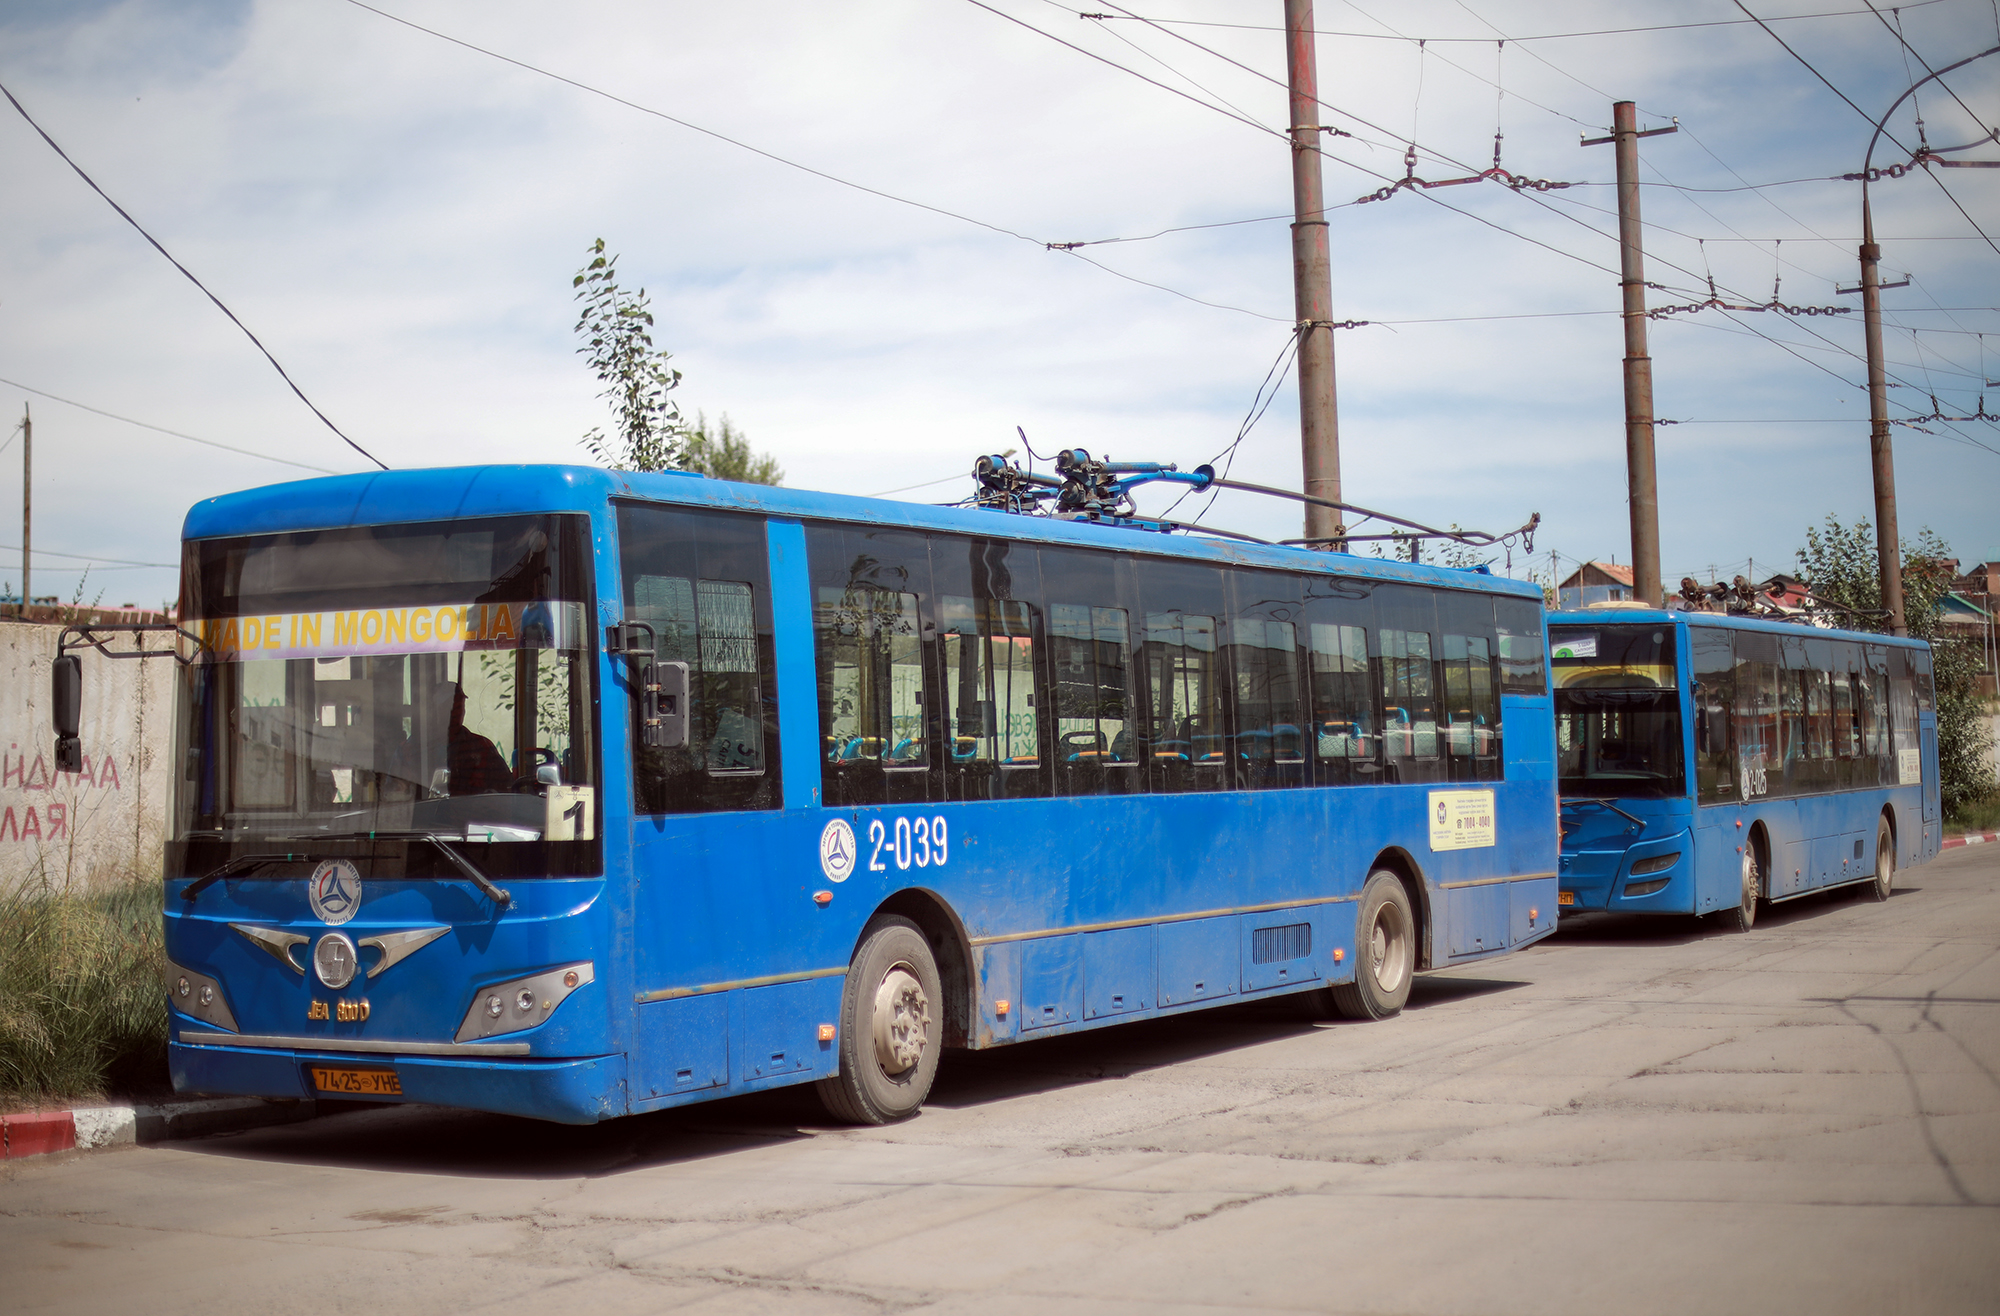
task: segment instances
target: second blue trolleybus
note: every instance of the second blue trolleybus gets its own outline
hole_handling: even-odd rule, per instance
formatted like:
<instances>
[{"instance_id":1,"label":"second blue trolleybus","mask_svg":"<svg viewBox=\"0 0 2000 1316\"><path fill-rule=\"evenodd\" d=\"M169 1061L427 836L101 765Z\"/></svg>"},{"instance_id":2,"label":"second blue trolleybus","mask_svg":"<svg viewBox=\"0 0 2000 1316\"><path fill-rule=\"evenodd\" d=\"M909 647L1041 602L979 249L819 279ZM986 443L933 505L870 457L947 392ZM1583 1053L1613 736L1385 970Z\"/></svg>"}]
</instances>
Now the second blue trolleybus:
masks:
<instances>
[{"instance_id":1,"label":"second blue trolleybus","mask_svg":"<svg viewBox=\"0 0 2000 1316\"><path fill-rule=\"evenodd\" d=\"M1760 906L1846 885L1887 899L1897 870L1934 859L1941 839L1932 657L1926 642L1747 617L1626 607L1549 614L1562 804L1562 905L1576 911L1714 915L1739 931L1751 928Z\"/></svg>"},{"instance_id":2,"label":"second blue trolleybus","mask_svg":"<svg viewBox=\"0 0 2000 1316\"><path fill-rule=\"evenodd\" d=\"M347 476L265 488L202 502L187 516L181 606L185 639L165 894L173 1079L180 1089L286 1097L349 1094L585 1122L775 1086L814 1082L836 1117L879 1123L917 1110L945 1046L984 1048L1279 993L1313 993L1332 1014L1380 1018L1403 1006L1414 972L1498 955L1546 936L1557 920L1555 759L1539 592L1482 574L1089 524L596 469L489 467Z\"/></svg>"}]
</instances>

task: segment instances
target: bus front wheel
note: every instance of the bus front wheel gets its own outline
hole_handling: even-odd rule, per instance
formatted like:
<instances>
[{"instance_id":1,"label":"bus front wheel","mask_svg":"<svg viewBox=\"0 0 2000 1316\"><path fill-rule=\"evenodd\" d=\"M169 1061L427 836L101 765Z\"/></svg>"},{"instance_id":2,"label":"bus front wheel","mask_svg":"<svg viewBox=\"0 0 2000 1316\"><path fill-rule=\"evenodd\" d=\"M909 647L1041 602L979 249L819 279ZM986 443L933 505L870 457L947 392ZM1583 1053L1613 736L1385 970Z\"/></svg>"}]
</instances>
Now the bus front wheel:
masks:
<instances>
[{"instance_id":1,"label":"bus front wheel","mask_svg":"<svg viewBox=\"0 0 2000 1316\"><path fill-rule=\"evenodd\" d=\"M1363 889L1357 920L1355 982L1328 988L1332 1011L1343 1018L1367 1020L1385 1018L1399 1013L1410 995L1416 960L1415 921L1407 892L1396 874L1381 869L1371 874Z\"/></svg>"},{"instance_id":2,"label":"bus front wheel","mask_svg":"<svg viewBox=\"0 0 2000 1316\"><path fill-rule=\"evenodd\" d=\"M863 936L846 976L837 1035L839 1072L816 1085L822 1103L834 1118L854 1124L887 1124L916 1114L927 1094L938 1067L943 996L939 974L928 944L914 923L899 916L878 920Z\"/></svg>"},{"instance_id":3,"label":"bus front wheel","mask_svg":"<svg viewBox=\"0 0 2000 1316\"><path fill-rule=\"evenodd\" d=\"M1720 917L1725 930L1735 932L1749 932L1754 925L1761 891L1761 871L1754 842L1746 838L1742 856L1739 902L1736 908L1724 911Z\"/></svg>"},{"instance_id":4,"label":"bus front wheel","mask_svg":"<svg viewBox=\"0 0 2000 1316\"><path fill-rule=\"evenodd\" d=\"M1872 885L1872 894L1877 901L1886 901L1890 896L1893 886L1895 867L1895 844L1892 830L1887 819L1878 819L1878 830L1875 855L1875 873Z\"/></svg>"}]
</instances>

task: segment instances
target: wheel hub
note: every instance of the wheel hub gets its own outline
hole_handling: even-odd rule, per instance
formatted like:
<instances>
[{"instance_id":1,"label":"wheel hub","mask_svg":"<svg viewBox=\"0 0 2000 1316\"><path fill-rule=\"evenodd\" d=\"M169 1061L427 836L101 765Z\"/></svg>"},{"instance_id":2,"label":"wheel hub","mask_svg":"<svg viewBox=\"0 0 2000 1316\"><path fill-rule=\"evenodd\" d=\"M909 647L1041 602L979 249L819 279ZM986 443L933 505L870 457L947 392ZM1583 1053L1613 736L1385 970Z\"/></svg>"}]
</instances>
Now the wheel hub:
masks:
<instances>
[{"instance_id":1,"label":"wheel hub","mask_svg":"<svg viewBox=\"0 0 2000 1316\"><path fill-rule=\"evenodd\" d=\"M873 1032L877 1058L885 1074L894 1075L907 1071L921 1060L929 1040L929 1002L921 982L906 966L898 964L886 973L876 992L873 1016Z\"/></svg>"}]
</instances>

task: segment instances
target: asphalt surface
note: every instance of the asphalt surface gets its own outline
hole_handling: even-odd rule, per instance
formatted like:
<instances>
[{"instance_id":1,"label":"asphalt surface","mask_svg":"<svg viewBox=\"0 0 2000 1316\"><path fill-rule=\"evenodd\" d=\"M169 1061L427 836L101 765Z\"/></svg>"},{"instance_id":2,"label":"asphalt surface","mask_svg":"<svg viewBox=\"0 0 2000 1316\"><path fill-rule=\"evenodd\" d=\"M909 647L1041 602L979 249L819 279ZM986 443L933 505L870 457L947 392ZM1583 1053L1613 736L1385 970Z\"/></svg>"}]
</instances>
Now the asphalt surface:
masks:
<instances>
[{"instance_id":1,"label":"asphalt surface","mask_svg":"<svg viewBox=\"0 0 2000 1316\"><path fill-rule=\"evenodd\" d=\"M591 1312L1160 1312L1993 1313L2000 1295L2000 847L1971 847L1907 874L1891 901L1818 897L1773 910L1745 937L1693 922L1568 924L1555 940L1498 963L1423 977L1403 1017L1378 1024L1320 1023L1277 1001L946 1059L931 1105L912 1123L880 1130L829 1129L806 1098L778 1093L578 1129L425 1108L376 1108L241 1135L14 1162L0 1170L0 1312Z\"/></svg>"}]
</instances>

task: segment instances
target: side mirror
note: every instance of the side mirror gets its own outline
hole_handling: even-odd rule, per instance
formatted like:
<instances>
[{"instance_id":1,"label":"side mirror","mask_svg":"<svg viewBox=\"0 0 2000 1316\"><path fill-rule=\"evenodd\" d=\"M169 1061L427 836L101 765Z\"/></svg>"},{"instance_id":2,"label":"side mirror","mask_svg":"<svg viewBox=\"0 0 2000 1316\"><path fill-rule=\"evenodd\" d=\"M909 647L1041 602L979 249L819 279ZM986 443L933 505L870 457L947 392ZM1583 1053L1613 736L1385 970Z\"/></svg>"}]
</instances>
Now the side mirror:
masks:
<instances>
[{"instance_id":1,"label":"side mirror","mask_svg":"<svg viewBox=\"0 0 2000 1316\"><path fill-rule=\"evenodd\" d=\"M56 739L56 767L59 772L75 773L82 771L82 758L79 738L81 705L81 660L74 654L62 654L53 659L51 676L52 718Z\"/></svg>"}]
</instances>

